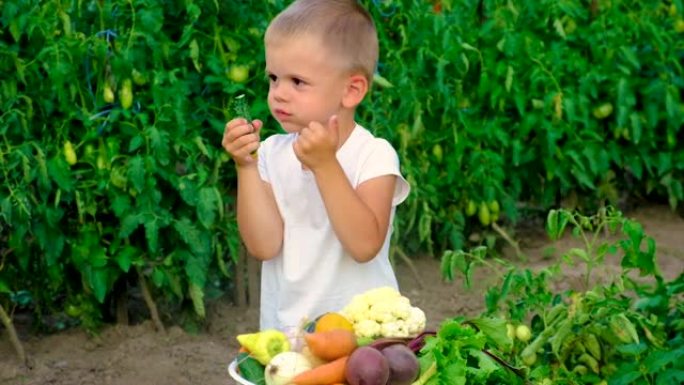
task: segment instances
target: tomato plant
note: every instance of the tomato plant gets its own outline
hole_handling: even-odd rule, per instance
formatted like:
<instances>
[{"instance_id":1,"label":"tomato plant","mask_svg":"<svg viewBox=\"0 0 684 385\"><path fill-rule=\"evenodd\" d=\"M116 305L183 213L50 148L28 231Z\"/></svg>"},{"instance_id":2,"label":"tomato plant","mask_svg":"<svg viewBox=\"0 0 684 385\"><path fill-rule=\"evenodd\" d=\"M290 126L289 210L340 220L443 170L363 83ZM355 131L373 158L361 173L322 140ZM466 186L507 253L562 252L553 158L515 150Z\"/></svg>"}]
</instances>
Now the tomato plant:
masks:
<instances>
[{"instance_id":1,"label":"tomato plant","mask_svg":"<svg viewBox=\"0 0 684 385\"><path fill-rule=\"evenodd\" d=\"M682 275L671 281L665 281L657 268L655 241L644 233L642 226L611 207L606 207L589 216L563 209L549 211L545 229L552 240L559 240L569 228L582 245L563 252L556 264L539 272L519 269L507 262L497 259L505 267L500 285L492 286L487 292L485 300L487 307L485 315L506 314L511 323L531 322L531 334L519 325L515 332L516 338L513 348L504 357L507 361L529 367L528 378L543 383L599 383L603 381L613 384L657 384L681 382L682 364L680 359L684 351L680 318L683 310L678 300L683 290ZM443 255L442 272L446 279L454 279L454 273L462 274L468 286L475 266L484 264L496 268L486 257L486 248L480 247L467 251L449 251ZM583 290L556 291L551 284L564 264L583 263L586 267ZM603 272L601 281L591 276L594 269L603 265L607 255L620 253L622 271L614 275ZM640 279L635 279L631 271L638 271Z\"/></svg>"}]
</instances>

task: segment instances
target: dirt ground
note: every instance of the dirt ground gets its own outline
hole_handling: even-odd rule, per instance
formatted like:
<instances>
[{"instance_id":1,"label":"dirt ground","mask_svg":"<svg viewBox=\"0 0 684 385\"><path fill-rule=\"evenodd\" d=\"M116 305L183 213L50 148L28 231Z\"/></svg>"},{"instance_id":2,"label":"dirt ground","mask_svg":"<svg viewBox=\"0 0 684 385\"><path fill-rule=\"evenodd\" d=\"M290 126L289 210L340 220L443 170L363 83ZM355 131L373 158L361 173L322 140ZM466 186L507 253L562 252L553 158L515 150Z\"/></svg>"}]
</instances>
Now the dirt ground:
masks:
<instances>
[{"instance_id":1,"label":"dirt ground","mask_svg":"<svg viewBox=\"0 0 684 385\"><path fill-rule=\"evenodd\" d=\"M63 385L125 385L134 384L157 385L222 385L234 383L227 373L226 367L236 352L237 346L234 336L238 333L253 331L258 327L258 315L255 309L236 308L226 301L209 305L206 328L200 334L188 334L178 327L169 327L164 334L156 333L150 322L131 326L112 326L104 329L98 337L91 337L79 330L71 330L55 335L25 337L23 341L33 368L27 369L19 366L5 332L0 328L0 384ZM455 316L476 314L483 309L483 288L495 283L496 275L481 270L476 275L476 288L465 290L460 281L446 283L440 276L438 258L420 257L413 262L419 274L419 279L415 278L407 264L398 261L397 268L401 291L426 312L429 328L436 328L441 320ZM673 278L684 272L684 220L664 206L645 206L627 214L643 225L647 234L657 240L659 264L666 278ZM516 236L528 261L526 265L536 268L548 265L550 261L545 256L550 243L539 225L540 229L518 230ZM581 267L568 268L563 271L564 278L557 283L560 289L579 286ZM572 238L553 244L558 251L574 244ZM602 274L608 274L617 270L616 261L609 261Z\"/></svg>"}]
</instances>

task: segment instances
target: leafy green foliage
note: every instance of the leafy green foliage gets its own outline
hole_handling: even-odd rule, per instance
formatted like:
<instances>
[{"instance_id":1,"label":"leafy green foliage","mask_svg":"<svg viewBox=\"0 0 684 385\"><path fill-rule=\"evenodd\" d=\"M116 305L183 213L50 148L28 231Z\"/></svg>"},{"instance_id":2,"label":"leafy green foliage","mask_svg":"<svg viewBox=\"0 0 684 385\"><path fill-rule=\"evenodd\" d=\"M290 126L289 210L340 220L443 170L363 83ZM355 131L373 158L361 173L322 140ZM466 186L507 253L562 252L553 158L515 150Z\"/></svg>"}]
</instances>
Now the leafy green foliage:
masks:
<instances>
[{"instance_id":1,"label":"leafy green foliage","mask_svg":"<svg viewBox=\"0 0 684 385\"><path fill-rule=\"evenodd\" d=\"M616 205L625 197L637 195L667 198L673 208L683 199L684 153L681 146L684 111L681 96L684 80L681 59L684 47L675 25L682 17L682 2L644 2L631 0L591 1L442 0L433 2L404 0L378 3L391 4L384 7L371 5L381 36L381 61L378 72L395 87L375 89L362 107L362 119L379 134L390 139L399 149L403 169L414 190L405 207L400 210L397 240L407 240L405 247L459 250L468 247L466 234L485 231L493 219L488 210L481 210L480 224L464 215L470 203L501 202L502 217L515 222L521 215L545 211L561 202L593 210L605 203Z\"/></svg>"},{"instance_id":2,"label":"leafy green foliage","mask_svg":"<svg viewBox=\"0 0 684 385\"><path fill-rule=\"evenodd\" d=\"M495 357L486 349L495 349L504 348L511 344L505 333L505 321L500 319L486 318L478 318L467 321L461 318L456 318L443 321L435 336L426 337L424 346L419 353L419 360L422 374L432 365L436 365L436 374L428 380L427 384L465 384L469 383L488 384L506 383L511 384L520 384L524 381L507 367L500 364Z\"/></svg>"},{"instance_id":3,"label":"leafy green foliage","mask_svg":"<svg viewBox=\"0 0 684 385\"><path fill-rule=\"evenodd\" d=\"M681 378L684 367L681 360L684 350L681 298L684 274L667 283L656 267L655 241L644 233L642 226L611 207L607 207L590 216L562 209L549 211L546 224L548 235L553 239L560 239L566 229L572 229L572 235L583 242L581 247L574 247L563 253L555 265L537 272L527 269L522 270L505 261L494 259L506 267L500 285L496 285L487 290L485 315L506 314L511 323L530 323L534 338L530 341L518 337L504 358L509 362L523 364L529 368L528 378L543 383L596 383L607 380L611 384L654 384L677 383ZM471 252L448 252L443 259L443 275L451 280L455 271L466 276L472 274L474 267L482 264L493 265L492 259L485 259L485 253L479 248ZM581 263L586 267L582 290L554 291L553 280L565 264ZM622 251L622 272L602 282L591 275L595 268L603 265L608 254L614 254ZM630 273L639 271L638 277Z\"/></svg>"},{"instance_id":4,"label":"leafy green foliage","mask_svg":"<svg viewBox=\"0 0 684 385\"><path fill-rule=\"evenodd\" d=\"M236 260L239 241L233 212L234 171L219 145L224 123L234 114L228 106L235 94L262 91L231 80L231 66L244 65L251 77L256 75L249 58L258 56L250 47L258 47L266 21L262 14L255 14L246 2L202 2L113 1L99 2L5 1L2 6L0 43L1 71L0 157L3 183L0 191L1 287L3 292L30 291L38 315L61 312L66 305L86 309L96 302L95 316L106 308L119 282L137 282L132 275L143 274L169 302L192 302L198 316L204 316L204 295L209 288L222 289L232 274L228 267ZM246 15L241 21L254 30L240 29L224 21L234 19L234 13ZM272 15L283 4L272 4L262 11ZM83 321L87 312L75 312Z\"/></svg>"}]
</instances>

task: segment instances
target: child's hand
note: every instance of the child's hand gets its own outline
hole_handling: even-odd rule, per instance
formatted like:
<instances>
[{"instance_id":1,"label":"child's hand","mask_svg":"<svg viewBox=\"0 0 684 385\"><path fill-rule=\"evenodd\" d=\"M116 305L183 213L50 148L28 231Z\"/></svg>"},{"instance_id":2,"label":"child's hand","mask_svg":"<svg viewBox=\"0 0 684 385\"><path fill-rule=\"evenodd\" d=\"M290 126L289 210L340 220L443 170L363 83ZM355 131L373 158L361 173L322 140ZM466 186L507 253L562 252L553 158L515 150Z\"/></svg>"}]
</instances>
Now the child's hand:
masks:
<instances>
[{"instance_id":1,"label":"child's hand","mask_svg":"<svg viewBox=\"0 0 684 385\"><path fill-rule=\"evenodd\" d=\"M337 116L333 115L328 121L326 126L318 122L312 122L301 130L297 139L293 145L294 152L304 167L314 170L318 167L328 162L335 160L339 142L339 124Z\"/></svg>"},{"instance_id":2,"label":"child's hand","mask_svg":"<svg viewBox=\"0 0 684 385\"><path fill-rule=\"evenodd\" d=\"M251 154L255 152L258 148L260 143L260 138L259 133L263 123L259 120L254 120L250 123L244 118L235 118L226 124L223 136L222 143L223 148L229 153L238 166L244 166L256 164L257 160Z\"/></svg>"}]
</instances>

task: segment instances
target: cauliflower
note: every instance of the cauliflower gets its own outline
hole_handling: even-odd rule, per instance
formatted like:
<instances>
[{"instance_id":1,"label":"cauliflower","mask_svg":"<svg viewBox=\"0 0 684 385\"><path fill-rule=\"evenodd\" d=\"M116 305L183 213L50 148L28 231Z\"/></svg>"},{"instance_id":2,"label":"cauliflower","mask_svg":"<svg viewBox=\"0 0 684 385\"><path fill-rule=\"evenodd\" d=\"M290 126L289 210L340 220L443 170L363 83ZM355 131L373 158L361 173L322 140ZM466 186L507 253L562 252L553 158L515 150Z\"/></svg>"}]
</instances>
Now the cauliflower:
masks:
<instances>
[{"instance_id":1,"label":"cauliflower","mask_svg":"<svg viewBox=\"0 0 684 385\"><path fill-rule=\"evenodd\" d=\"M376 336L381 334L381 326L378 322L368 319L366 319L354 324L354 330L357 337L362 337L374 338Z\"/></svg>"},{"instance_id":2,"label":"cauliflower","mask_svg":"<svg viewBox=\"0 0 684 385\"><path fill-rule=\"evenodd\" d=\"M380 323L391 322L395 319L393 313L394 307L393 303L389 302L379 302L372 305L370 309L369 317L374 320Z\"/></svg>"},{"instance_id":3,"label":"cauliflower","mask_svg":"<svg viewBox=\"0 0 684 385\"><path fill-rule=\"evenodd\" d=\"M424 312L420 308L416 307L411 307L410 311L409 316L406 323L408 327L408 335L416 335L420 333L425 330L426 324L426 316Z\"/></svg>"},{"instance_id":4,"label":"cauliflower","mask_svg":"<svg viewBox=\"0 0 684 385\"><path fill-rule=\"evenodd\" d=\"M366 300L362 296L356 295L352 300L341 312L343 315L353 323L359 322L365 320L369 318L370 306Z\"/></svg>"},{"instance_id":5,"label":"cauliflower","mask_svg":"<svg viewBox=\"0 0 684 385\"><path fill-rule=\"evenodd\" d=\"M409 337L409 330L405 322L400 320L396 320L398 321L383 323L381 326L381 335L387 337Z\"/></svg>"},{"instance_id":6,"label":"cauliflower","mask_svg":"<svg viewBox=\"0 0 684 385\"><path fill-rule=\"evenodd\" d=\"M341 312L352 322L356 336L361 337L379 338L384 337L409 337L418 335L425 329L426 321L425 313L420 309L411 305L409 299L401 295L396 289L389 287L372 289L362 294L354 296Z\"/></svg>"}]
</instances>

